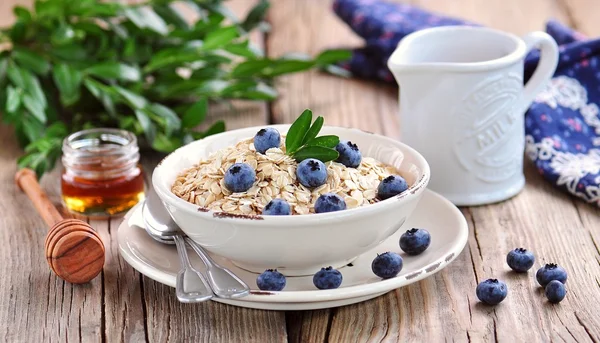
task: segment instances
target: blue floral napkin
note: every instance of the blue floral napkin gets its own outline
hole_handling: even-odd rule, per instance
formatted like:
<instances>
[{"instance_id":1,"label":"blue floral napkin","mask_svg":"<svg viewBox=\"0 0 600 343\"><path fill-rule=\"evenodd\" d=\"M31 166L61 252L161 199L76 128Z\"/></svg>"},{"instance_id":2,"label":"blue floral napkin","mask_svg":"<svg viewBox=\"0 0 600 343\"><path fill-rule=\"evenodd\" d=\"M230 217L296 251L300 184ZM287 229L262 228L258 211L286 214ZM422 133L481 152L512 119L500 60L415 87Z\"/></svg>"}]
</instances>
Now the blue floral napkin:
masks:
<instances>
[{"instance_id":1,"label":"blue floral napkin","mask_svg":"<svg viewBox=\"0 0 600 343\"><path fill-rule=\"evenodd\" d=\"M560 48L560 58L556 73L545 89L539 94L525 115L526 147L527 156L535 163L541 175L557 187L600 207L600 121L598 104L600 100L600 39L591 39L551 19L546 26L546 32L556 40ZM356 76L394 83L394 79L387 67L387 60L401 39L409 33L429 27L455 25L479 25L467 21L440 15L406 4L395 4L377 0L334 0L334 12L359 35L365 39L366 44L363 48L355 49L352 58L342 65ZM527 55L525 63L525 81L529 78L535 69L539 58L539 51L533 51Z\"/></svg>"}]
</instances>

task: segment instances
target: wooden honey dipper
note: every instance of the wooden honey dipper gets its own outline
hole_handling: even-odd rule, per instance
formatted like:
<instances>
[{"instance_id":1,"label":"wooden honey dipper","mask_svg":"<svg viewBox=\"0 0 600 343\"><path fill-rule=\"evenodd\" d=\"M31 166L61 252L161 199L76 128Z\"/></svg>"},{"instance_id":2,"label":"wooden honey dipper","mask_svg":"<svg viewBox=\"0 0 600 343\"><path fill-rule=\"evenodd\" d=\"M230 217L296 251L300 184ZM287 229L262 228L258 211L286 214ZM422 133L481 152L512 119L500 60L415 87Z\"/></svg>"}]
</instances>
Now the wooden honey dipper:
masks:
<instances>
[{"instance_id":1,"label":"wooden honey dipper","mask_svg":"<svg viewBox=\"0 0 600 343\"><path fill-rule=\"evenodd\" d=\"M102 270L105 258L105 248L98 234L85 222L75 219L64 219L56 209L38 183L34 172L29 169L20 169L15 176L15 182L27 195L42 218L50 228L45 241L45 255L51 270L61 278L68 282L75 284L87 283L98 275Z\"/></svg>"}]
</instances>

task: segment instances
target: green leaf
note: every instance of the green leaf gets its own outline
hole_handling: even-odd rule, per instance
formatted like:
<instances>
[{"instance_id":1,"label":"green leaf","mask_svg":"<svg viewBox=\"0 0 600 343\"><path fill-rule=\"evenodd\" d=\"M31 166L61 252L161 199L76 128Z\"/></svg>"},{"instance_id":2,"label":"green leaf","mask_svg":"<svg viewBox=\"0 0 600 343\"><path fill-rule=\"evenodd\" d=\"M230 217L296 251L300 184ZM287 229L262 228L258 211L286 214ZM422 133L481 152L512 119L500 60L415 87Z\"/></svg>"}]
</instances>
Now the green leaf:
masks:
<instances>
[{"instance_id":1,"label":"green leaf","mask_svg":"<svg viewBox=\"0 0 600 343\"><path fill-rule=\"evenodd\" d=\"M273 88L263 83L258 83L258 84L253 81L244 81L230 86L226 88L221 91L220 95L225 98L234 98L252 100L274 100L277 96L277 91Z\"/></svg>"},{"instance_id":2,"label":"green leaf","mask_svg":"<svg viewBox=\"0 0 600 343\"><path fill-rule=\"evenodd\" d=\"M88 57L86 49L81 45L73 43L74 44L70 44L59 46L54 47L51 52L54 56L60 59L68 61L85 61Z\"/></svg>"},{"instance_id":3,"label":"green leaf","mask_svg":"<svg viewBox=\"0 0 600 343\"><path fill-rule=\"evenodd\" d=\"M153 7L156 13L162 17L168 24L172 24L174 27L182 29L190 29L190 25L188 23L185 19L184 15L172 4L166 5L156 5Z\"/></svg>"},{"instance_id":4,"label":"green leaf","mask_svg":"<svg viewBox=\"0 0 600 343\"><path fill-rule=\"evenodd\" d=\"M17 111L21 104L21 102L22 90L13 88L12 86L8 86L7 89L7 96L6 105L5 107L7 112L13 113Z\"/></svg>"},{"instance_id":5,"label":"green leaf","mask_svg":"<svg viewBox=\"0 0 600 343\"><path fill-rule=\"evenodd\" d=\"M202 123L206 116L208 109L208 102L206 98L201 98L184 113L182 119L182 127L187 128L193 128L197 126Z\"/></svg>"},{"instance_id":6,"label":"green leaf","mask_svg":"<svg viewBox=\"0 0 600 343\"><path fill-rule=\"evenodd\" d=\"M260 1L248 14L241 26L245 31L249 32L257 26L262 22L269 7L270 7L270 3L267 1Z\"/></svg>"},{"instance_id":7,"label":"green leaf","mask_svg":"<svg viewBox=\"0 0 600 343\"><path fill-rule=\"evenodd\" d=\"M125 16L133 22L138 28L142 29L146 28L151 30L164 36L168 34L169 30L167 25L163 19L154 12L151 8L146 6L147 7L131 8L126 8L124 11Z\"/></svg>"},{"instance_id":8,"label":"green leaf","mask_svg":"<svg viewBox=\"0 0 600 343\"><path fill-rule=\"evenodd\" d=\"M326 135L318 137L317 137L305 144L308 146L318 146L330 148L334 148L339 144L340 140L338 136L332 135Z\"/></svg>"},{"instance_id":9,"label":"green leaf","mask_svg":"<svg viewBox=\"0 0 600 343\"><path fill-rule=\"evenodd\" d=\"M66 45L67 44L72 43L75 37L75 32L71 26L67 25L62 25L56 29L52 34L51 39L52 44L58 46Z\"/></svg>"},{"instance_id":10,"label":"green leaf","mask_svg":"<svg viewBox=\"0 0 600 343\"><path fill-rule=\"evenodd\" d=\"M301 145L306 134L310 127L312 119L312 112L310 109L306 109L294 122L290 127L287 134L285 143L286 149L288 155L292 155Z\"/></svg>"},{"instance_id":11,"label":"green leaf","mask_svg":"<svg viewBox=\"0 0 600 343\"><path fill-rule=\"evenodd\" d=\"M175 131L181 129L181 121L175 112L169 108L157 103L154 103L147 106L146 109L157 115L165 121L166 127L166 133L168 137Z\"/></svg>"},{"instance_id":12,"label":"green leaf","mask_svg":"<svg viewBox=\"0 0 600 343\"><path fill-rule=\"evenodd\" d=\"M154 141L156 134L156 128L148 116L144 111L140 110L134 110L137 119L143 130L148 143L152 145L153 140Z\"/></svg>"},{"instance_id":13,"label":"green leaf","mask_svg":"<svg viewBox=\"0 0 600 343\"><path fill-rule=\"evenodd\" d=\"M324 51L318 55L315 59L319 64L330 64L338 62L347 60L351 58L352 54L350 50L342 49L336 49L334 50L328 50Z\"/></svg>"},{"instance_id":14,"label":"green leaf","mask_svg":"<svg viewBox=\"0 0 600 343\"><path fill-rule=\"evenodd\" d=\"M136 82L140 80L140 72L137 68L130 66L126 64L115 62L106 62L97 64L86 69L85 72L92 75L105 79L117 79L121 80L126 81Z\"/></svg>"},{"instance_id":15,"label":"green leaf","mask_svg":"<svg viewBox=\"0 0 600 343\"><path fill-rule=\"evenodd\" d=\"M18 19L23 22L30 22L32 18L31 13L28 9L22 6L17 5L13 8L13 12Z\"/></svg>"},{"instance_id":16,"label":"green leaf","mask_svg":"<svg viewBox=\"0 0 600 343\"><path fill-rule=\"evenodd\" d=\"M219 3L221 1L211 1L215 3L213 4L202 4L202 6L209 10L211 12L212 12L216 13L225 18L226 18L235 23L237 23L239 20L233 11L230 10L229 7L225 6L224 5Z\"/></svg>"},{"instance_id":17,"label":"green leaf","mask_svg":"<svg viewBox=\"0 0 600 343\"><path fill-rule=\"evenodd\" d=\"M352 73L349 71L343 68L336 65L331 64L324 67L323 70L328 73L337 76L341 77L348 78L352 77Z\"/></svg>"},{"instance_id":18,"label":"green leaf","mask_svg":"<svg viewBox=\"0 0 600 343\"><path fill-rule=\"evenodd\" d=\"M37 119L43 123L46 123L47 119L46 114L44 110L44 106L36 99L32 96L28 94L27 94L23 96L23 103L26 109Z\"/></svg>"},{"instance_id":19,"label":"green leaf","mask_svg":"<svg viewBox=\"0 0 600 343\"><path fill-rule=\"evenodd\" d=\"M263 52L258 49L253 48L247 40L243 42L234 44L230 44L224 47L224 50L235 55L252 59L258 58L263 56Z\"/></svg>"},{"instance_id":20,"label":"green leaf","mask_svg":"<svg viewBox=\"0 0 600 343\"><path fill-rule=\"evenodd\" d=\"M262 75L270 77L297 72L310 69L316 64L312 61L294 60L280 60L273 63L262 71Z\"/></svg>"},{"instance_id":21,"label":"green leaf","mask_svg":"<svg viewBox=\"0 0 600 343\"><path fill-rule=\"evenodd\" d=\"M21 68L21 74L23 81L25 85L24 89L25 89L27 93L31 94L33 98L37 100L41 105L45 109L47 105L46 97L43 91L39 81L37 77L28 71Z\"/></svg>"},{"instance_id":22,"label":"green leaf","mask_svg":"<svg viewBox=\"0 0 600 343\"><path fill-rule=\"evenodd\" d=\"M69 65L63 63L55 66L53 70L53 77L56 85L60 92L60 100L63 105L70 106L76 103L80 97L80 88L82 80L82 76L80 72Z\"/></svg>"},{"instance_id":23,"label":"green leaf","mask_svg":"<svg viewBox=\"0 0 600 343\"><path fill-rule=\"evenodd\" d=\"M298 162L308 158L312 158L317 159L323 162L333 161L339 157L339 153L334 149L324 147L320 146L306 146L296 152L293 156Z\"/></svg>"},{"instance_id":24,"label":"green leaf","mask_svg":"<svg viewBox=\"0 0 600 343\"><path fill-rule=\"evenodd\" d=\"M117 91L117 93L123 97L131 106L137 109L141 109L145 107L146 106L148 102L145 98L126 89L119 86L114 85L112 88Z\"/></svg>"},{"instance_id":25,"label":"green leaf","mask_svg":"<svg viewBox=\"0 0 600 343\"><path fill-rule=\"evenodd\" d=\"M177 137L169 137L162 133L158 133L152 143L152 148L160 152L169 153L180 147L182 144L182 140Z\"/></svg>"},{"instance_id":26,"label":"green leaf","mask_svg":"<svg viewBox=\"0 0 600 343\"><path fill-rule=\"evenodd\" d=\"M35 12L37 17L56 17L54 18L62 17L64 13L63 14L64 7L61 1L47 1L37 0L34 4Z\"/></svg>"},{"instance_id":27,"label":"green leaf","mask_svg":"<svg viewBox=\"0 0 600 343\"><path fill-rule=\"evenodd\" d=\"M165 56L155 55L144 68L144 73L149 73L162 68L176 64L180 64L190 62L194 62L202 59L202 55L196 52L187 52L185 53L175 53Z\"/></svg>"},{"instance_id":28,"label":"green leaf","mask_svg":"<svg viewBox=\"0 0 600 343\"><path fill-rule=\"evenodd\" d=\"M306 144L312 140L317 136L321 129L324 123L324 119L322 116L318 116L313 123L310 128L306 133L302 141L301 145L302 145Z\"/></svg>"},{"instance_id":29,"label":"green leaf","mask_svg":"<svg viewBox=\"0 0 600 343\"><path fill-rule=\"evenodd\" d=\"M30 115L24 115L24 113L21 113L21 117L19 122L18 127L20 127L27 138L28 143L36 141L42 138L44 131L44 124L32 116Z\"/></svg>"},{"instance_id":30,"label":"green leaf","mask_svg":"<svg viewBox=\"0 0 600 343\"><path fill-rule=\"evenodd\" d=\"M224 46L230 43L235 38L239 37L239 32L237 27L233 26L226 27L220 28L207 34L204 40L204 44L202 47L203 50L213 50Z\"/></svg>"},{"instance_id":31,"label":"green leaf","mask_svg":"<svg viewBox=\"0 0 600 343\"><path fill-rule=\"evenodd\" d=\"M211 135L217 134L225 131L226 127L225 122L221 120L216 122L204 132L203 133L202 139Z\"/></svg>"},{"instance_id":32,"label":"green leaf","mask_svg":"<svg viewBox=\"0 0 600 343\"><path fill-rule=\"evenodd\" d=\"M239 64L231 71L230 76L236 78L249 77L258 74L266 68L272 65L272 61L267 59L263 59L259 60L250 60Z\"/></svg>"}]
</instances>

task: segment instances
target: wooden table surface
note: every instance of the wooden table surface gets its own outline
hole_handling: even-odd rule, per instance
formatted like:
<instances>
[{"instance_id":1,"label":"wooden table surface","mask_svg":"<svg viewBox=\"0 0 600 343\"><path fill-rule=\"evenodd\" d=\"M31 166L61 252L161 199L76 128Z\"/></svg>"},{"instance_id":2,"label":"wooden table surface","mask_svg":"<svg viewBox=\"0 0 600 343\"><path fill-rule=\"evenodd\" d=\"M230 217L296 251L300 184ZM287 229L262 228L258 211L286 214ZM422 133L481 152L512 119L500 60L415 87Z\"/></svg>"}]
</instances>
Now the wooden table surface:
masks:
<instances>
[{"instance_id":1,"label":"wooden table surface","mask_svg":"<svg viewBox=\"0 0 600 343\"><path fill-rule=\"evenodd\" d=\"M116 232L120 219L89 222L100 234L108 250L104 272L89 284L77 287L66 283L49 273L43 254L44 224L26 198L14 185L15 161L21 153L10 127L0 126L0 269L0 341L21 342L313 342L503 341L544 342L555 341L600 342L600 210L558 192L538 175L530 163L526 163L527 187L516 197L500 204L461 209L468 220L470 233L468 244L456 261L434 276L366 302L344 307L314 311L282 312L244 309L212 302L194 305L177 303L174 290L139 274L122 259L117 251ZM349 80L311 72L284 77L277 85L281 98L273 104L240 103L238 115L219 111L212 112L211 120L225 117L229 128L275 123L288 123L307 107L324 116L328 124L355 127L396 137L399 131L397 91L394 87L356 80ZM520 34L543 29L546 20L553 17L592 36L600 36L600 7L595 0L410 0L413 4L479 22L492 27ZM360 45L361 41L331 12L331 0L273 0L269 18L272 28L269 34L254 37L273 56L294 51L315 54L325 48ZM532 249L538 257L537 267L543 262L557 262L569 271L568 295L560 305L547 304L531 273L525 278L506 271L505 254L520 245ZM489 277L503 278L510 286L509 297L497 307L481 306L475 295L476 284ZM0 0L0 24L6 24L12 21L11 7L16 3L28 4L31 0ZM56 171L43 178L42 186L59 202L58 175ZM228 2L239 14L247 11L253 0L237 0ZM153 161L151 157L146 159L150 169Z\"/></svg>"}]
</instances>

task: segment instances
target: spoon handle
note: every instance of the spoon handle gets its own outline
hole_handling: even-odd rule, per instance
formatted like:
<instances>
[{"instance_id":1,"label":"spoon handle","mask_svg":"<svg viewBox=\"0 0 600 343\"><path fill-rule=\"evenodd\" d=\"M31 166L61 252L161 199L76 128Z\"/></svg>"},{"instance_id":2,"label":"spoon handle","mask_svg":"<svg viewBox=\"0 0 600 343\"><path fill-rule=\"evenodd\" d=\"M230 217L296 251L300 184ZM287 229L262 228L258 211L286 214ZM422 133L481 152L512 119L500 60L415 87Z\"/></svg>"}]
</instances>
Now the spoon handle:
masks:
<instances>
[{"instance_id":1,"label":"spoon handle","mask_svg":"<svg viewBox=\"0 0 600 343\"><path fill-rule=\"evenodd\" d=\"M15 176L15 182L29 198L40 215L49 227L51 227L55 224L63 220L63 218L48 197L39 184L36 177L35 172L30 169L25 168L18 171Z\"/></svg>"},{"instance_id":2,"label":"spoon handle","mask_svg":"<svg viewBox=\"0 0 600 343\"><path fill-rule=\"evenodd\" d=\"M226 268L220 266L207 254L201 246L190 238L186 237L187 242L195 251L200 257L206 265L207 269L207 274L210 285L213 291L218 297L230 299L233 298L239 298L249 294L249 287L238 277L232 272Z\"/></svg>"},{"instance_id":3,"label":"spoon handle","mask_svg":"<svg viewBox=\"0 0 600 343\"><path fill-rule=\"evenodd\" d=\"M183 303L191 303L202 302L211 299L213 295L205 279L200 272L196 271L192 266L189 260L184 239L179 235L175 235L174 238L180 259L181 263L181 269L178 274L176 280L176 294L179 301Z\"/></svg>"}]
</instances>

